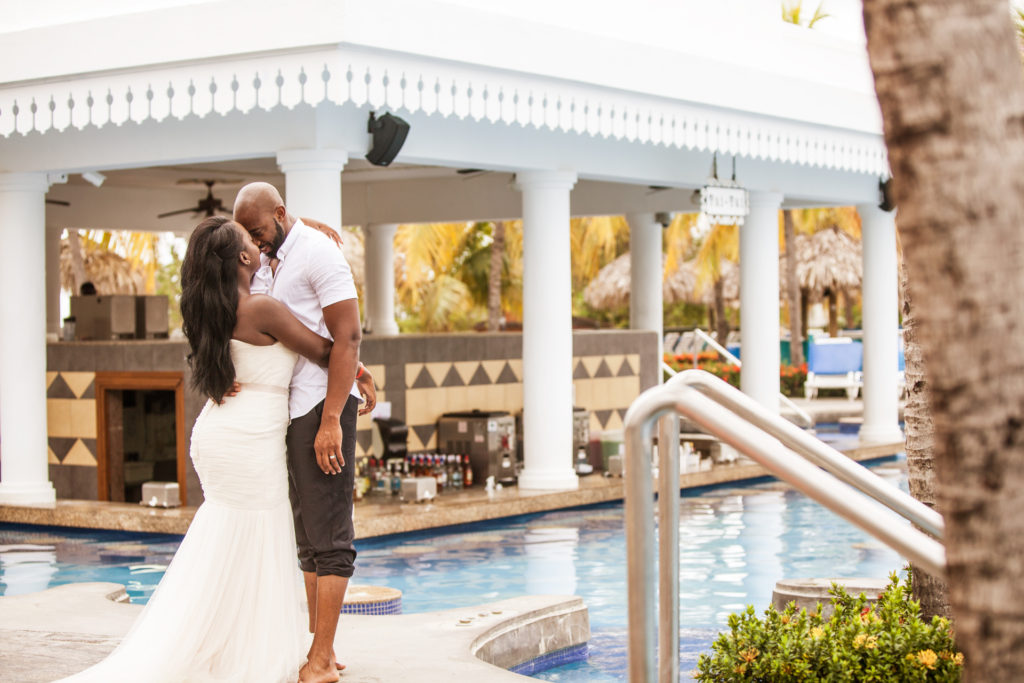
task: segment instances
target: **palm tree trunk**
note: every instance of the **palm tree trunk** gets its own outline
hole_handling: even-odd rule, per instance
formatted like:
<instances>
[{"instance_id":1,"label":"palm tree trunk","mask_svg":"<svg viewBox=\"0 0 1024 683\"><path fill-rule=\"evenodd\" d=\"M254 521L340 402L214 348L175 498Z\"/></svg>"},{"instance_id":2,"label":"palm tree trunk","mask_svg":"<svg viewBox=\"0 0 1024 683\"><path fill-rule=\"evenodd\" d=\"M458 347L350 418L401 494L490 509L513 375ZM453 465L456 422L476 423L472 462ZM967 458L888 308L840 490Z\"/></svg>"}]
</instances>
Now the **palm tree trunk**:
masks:
<instances>
[{"instance_id":1,"label":"palm tree trunk","mask_svg":"<svg viewBox=\"0 0 1024 683\"><path fill-rule=\"evenodd\" d=\"M916 329L928 377L929 402L934 426L934 462L938 485L938 505L946 519L947 580L958 645L965 653L964 681L1015 681L1024 667L1024 615L1019 594L1024 578L1024 403L1024 336L1019 328L1024 316L1024 234L1019 230L1024 200L1020 184L1024 171L1024 80L1005 0L863 0L870 59L882 112Z\"/></svg>"},{"instance_id":2,"label":"palm tree trunk","mask_svg":"<svg viewBox=\"0 0 1024 683\"><path fill-rule=\"evenodd\" d=\"M827 293L829 332L830 337L837 337L838 333L837 294L835 290L829 289Z\"/></svg>"},{"instance_id":3,"label":"palm tree trunk","mask_svg":"<svg viewBox=\"0 0 1024 683\"><path fill-rule=\"evenodd\" d=\"M807 339L809 310L810 303L808 290L801 288L800 293L801 328L801 339Z\"/></svg>"},{"instance_id":4,"label":"palm tree trunk","mask_svg":"<svg viewBox=\"0 0 1024 683\"><path fill-rule=\"evenodd\" d=\"M726 346L730 327L728 319L725 310L725 302L723 290L724 286L720 278L713 282L715 324L717 340L722 346Z\"/></svg>"},{"instance_id":5,"label":"palm tree trunk","mask_svg":"<svg viewBox=\"0 0 1024 683\"><path fill-rule=\"evenodd\" d=\"M488 330L497 332L500 328L502 311L501 300L504 256L505 246L505 223L501 221L493 222L493 240L491 245L490 262L488 281Z\"/></svg>"},{"instance_id":6,"label":"palm tree trunk","mask_svg":"<svg viewBox=\"0 0 1024 683\"><path fill-rule=\"evenodd\" d=\"M905 268L901 268L902 309L907 397L904 413L909 491L913 496L930 507L935 508L937 504L937 485L933 459L934 429L928 405L929 394L925 374L925 370L912 303L907 288ZM916 567L912 567L913 598L921 603L922 615L929 620L935 615L950 617L947 589L945 582L924 572Z\"/></svg>"},{"instance_id":7,"label":"palm tree trunk","mask_svg":"<svg viewBox=\"0 0 1024 683\"><path fill-rule=\"evenodd\" d=\"M855 320L854 306L856 301L853 293L854 289L847 289L843 291L845 329L852 329L856 327Z\"/></svg>"},{"instance_id":8,"label":"palm tree trunk","mask_svg":"<svg viewBox=\"0 0 1024 683\"><path fill-rule=\"evenodd\" d=\"M68 243L71 260L74 285L74 291L70 294L78 295L80 287L86 280L86 275L84 265L83 251L78 230L70 229L68 232Z\"/></svg>"},{"instance_id":9,"label":"palm tree trunk","mask_svg":"<svg viewBox=\"0 0 1024 683\"><path fill-rule=\"evenodd\" d=\"M795 232L792 210L783 211L784 221L784 235L786 255L785 259L787 292L789 313L790 343L790 364L799 365L803 363L802 342L803 338L802 331L802 309L799 283L797 278Z\"/></svg>"}]
</instances>

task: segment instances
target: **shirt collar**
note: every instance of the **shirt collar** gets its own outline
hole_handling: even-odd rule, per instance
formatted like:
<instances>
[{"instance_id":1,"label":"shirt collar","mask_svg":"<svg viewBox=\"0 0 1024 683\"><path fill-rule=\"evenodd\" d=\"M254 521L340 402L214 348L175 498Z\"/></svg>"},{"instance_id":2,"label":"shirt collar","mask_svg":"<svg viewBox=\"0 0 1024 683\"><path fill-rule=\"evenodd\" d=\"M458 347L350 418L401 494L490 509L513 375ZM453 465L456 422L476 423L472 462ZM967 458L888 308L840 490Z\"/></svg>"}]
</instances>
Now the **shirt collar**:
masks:
<instances>
[{"instance_id":1,"label":"shirt collar","mask_svg":"<svg viewBox=\"0 0 1024 683\"><path fill-rule=\"evenodd\" d=\"M288 253L295 245L299 238L299 234L306 226L302 223L301 219L296 218L294 223L289 232L282 246L278 248L277 255L279 261L284 261Z\"/></svg>"}]
</instances>

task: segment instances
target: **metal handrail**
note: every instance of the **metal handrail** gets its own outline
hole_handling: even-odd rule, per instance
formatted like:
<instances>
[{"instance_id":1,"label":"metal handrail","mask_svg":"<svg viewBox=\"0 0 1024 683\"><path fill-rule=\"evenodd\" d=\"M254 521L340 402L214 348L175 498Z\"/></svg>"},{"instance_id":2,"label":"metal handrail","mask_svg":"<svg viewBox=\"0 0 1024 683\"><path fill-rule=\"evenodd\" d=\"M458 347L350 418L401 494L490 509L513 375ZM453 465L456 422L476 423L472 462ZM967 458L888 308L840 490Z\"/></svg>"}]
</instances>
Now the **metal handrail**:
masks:
<instances>
[{"instance_id":1,"label":"metal handrail","mask_svg":"<svg viewBox=\"0 0 1024 683\"><path fill-rule=\"evenodd\" d=\"M941 536L942 524L904 499L911 497L881 482L897 495L882 494L870 477L860 477L816 447L812 449L803 437L813 439L780 417L762 408L726 382L700 370L687 370L663 385L644 392L633 402L625 418L626 480L625 501L629 604L629 678L630 682L678 681L678 500L673 508L669 499L678 499L678 438L677 413L702 425L709 432L764 466L769 472L885 543L926 571L940 577L945 574L945 550L940 542L906 523L904 518L868 499L865 493L839 480L840 476L866 488L871 497L884 500L912 520L921 519ZM655 562L653 544L653 488L650 474L653 422L661 418L659 457L659 511L661 518L659 564L660 658L656 657L655 640L657 625L654 618ZM840 472L838 476L819 468L818 463Z\"/></svg>"},{"instance_id":2,"label":"metal handrail","mask_svg":"<svg viewBox=\"0 0 1024 683\"><path fill-rule=\"evenodd\" d=\"M693 387L748 422L753 423L813 464L825 470L904 517L937 539L942 539L944 532L944 521L940 514L911 496L888 484L874 473L852 460L847 456L766 409L750 397L711 374L700 370L687 370L669 380L667 385Z\"/></svg>"},{"instance_id":3,"label":"metal handrail","mask_svg":"<svg viewBox=\"0 0 1024 683\"><path fill-rule=\"evenodd\" d=\"M694 334L730 362L738 367L742 367L742 360L734 355L712 337L699 328L694 328ZM807 412L802 409L783 393L779 392L779 397L781 402L798 416L800 424L807 428L814 428L814 420ZM672 377L676 374L673 370ZM696 358L696 352L694 352L694 358Z\"/></svg>"}]
</instances>

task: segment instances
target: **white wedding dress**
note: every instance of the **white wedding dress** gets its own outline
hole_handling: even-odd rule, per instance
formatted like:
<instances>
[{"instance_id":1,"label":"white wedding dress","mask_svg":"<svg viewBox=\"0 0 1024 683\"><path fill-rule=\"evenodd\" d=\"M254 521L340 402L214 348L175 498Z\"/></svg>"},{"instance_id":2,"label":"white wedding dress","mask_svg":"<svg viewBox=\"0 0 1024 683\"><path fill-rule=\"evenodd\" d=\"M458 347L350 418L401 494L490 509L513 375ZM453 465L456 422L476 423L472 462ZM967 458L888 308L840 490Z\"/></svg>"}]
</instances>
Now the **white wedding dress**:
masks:
<instances>
[{"instance_id":1,"label":"white wedding dress","mask_svg":"<svg viewBox=\"0 0 1024 683\"><path fill-rule=\"evenodd\" d=\"M190 454L206 496L156 591L122 642L105 660L65 681L128 682L295 682L309 643L302 585L297 559L285 457L285 434L288 422L288 388L297 356L282 345L255 346L232 339L231 352L241 392L218 405L209 400L194 425Z\"/></svg>"}]
</instances>

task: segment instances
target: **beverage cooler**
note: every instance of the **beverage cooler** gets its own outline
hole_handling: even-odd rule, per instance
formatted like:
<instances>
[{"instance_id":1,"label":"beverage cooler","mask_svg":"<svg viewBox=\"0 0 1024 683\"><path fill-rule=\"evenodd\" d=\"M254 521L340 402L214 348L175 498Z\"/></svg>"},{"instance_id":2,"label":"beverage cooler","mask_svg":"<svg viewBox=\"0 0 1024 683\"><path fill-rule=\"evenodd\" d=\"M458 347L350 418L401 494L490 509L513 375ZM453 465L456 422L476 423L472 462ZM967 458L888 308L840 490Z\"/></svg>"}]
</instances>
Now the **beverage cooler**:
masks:
<instances>
[{"instance_id":1,"label":"beverage cooler","mask_svg":"<svg viewBox=\"0 0 1024 683\"><path fill-rule=\"evenodd\" d=\"M476 410L469 412L459 412L445 413L438 421L438 449L441 453L469 455L474 481L484 485L489 476L493 476L495 482L510 483L515 482L519 469L519 463L517 459L515 420L509 413L502 411L483 411Z\"/></svg>"}]
</instances>

